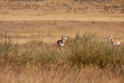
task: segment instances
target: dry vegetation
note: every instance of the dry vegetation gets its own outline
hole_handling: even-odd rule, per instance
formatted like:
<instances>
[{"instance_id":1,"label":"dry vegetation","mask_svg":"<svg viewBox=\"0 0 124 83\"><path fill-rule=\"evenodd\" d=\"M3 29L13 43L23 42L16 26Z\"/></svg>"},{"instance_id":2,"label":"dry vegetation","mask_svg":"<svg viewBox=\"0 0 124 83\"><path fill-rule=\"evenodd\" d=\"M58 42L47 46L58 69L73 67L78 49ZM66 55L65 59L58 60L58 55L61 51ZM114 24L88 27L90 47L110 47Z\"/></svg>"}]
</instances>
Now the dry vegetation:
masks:
<instances>
[{"instance_id":1,"label":"dry vegetation","mask_svg":"<svg viewBox=\"0 0 124 83\"><path fill-rule=\"evenodd\" d=\"M5 83L123 83L124 80L123 79L121 76L117 76L111 73L107 70L108 71L104 71L98 68L92 68L94 67L82 69L80 70L70 67L58 67L52 66L51 69L47 68L43 69L45 68L39 68L35 66L36 67L24 68L18 68L20 67L13 68L9 66L7 67L6 67L2 69L1 68L0 75L0 82Z\"/></svg>"},{"instance_id":2,"label":"dry vegetation","mask_svg":"<svg viewBox=\"0 0 124 83\"><path fill-rule=\"evenodd\" d=\"M40 2L34 1L36 0L29 2L31 1L27 2L17 1L16 0L14 1L10 0L12 1L6 1L8 2L2 1L0 3L0 11L1 9L0 13L6 14L9 13L25 13L23 12L32 13L65 13L69 12L78 13L90 13L88 12L93 13L95 12L100 13L124 13L124 5L123 0L82 0L82 2L79 2L71 0L45 0Z\"/></svg>"},{"instance_id":3,"label":"dry vegetation","mask_svg":"<svg viewBox=\"0 0 124 83\"><path fill-rule=\"evenodd\" d=\"M34 0L29 1L5 0L0 0L0 83L123 83L124 81L124 21L124 5L123 0L65 0L46 0L38 2ZM56 41L61 38L63 34L67 35L68 40L66 42L64 48L57 48ZM115 39L121 40L121 46L117 47L112 45L108 38L112 33Z\"/></svg>"},{"instance_id":4,"label":"dry vegetation","mask_svg":"<svg viewBox=\"0 0 124 83\"><path fill-rule=\"evenodd\" d=\"M124 23L122 22L97 22L93 21L89 22L75 21L1 21L0 24L0 39L1 37L0 46L0 66L1 64L0 73L0 81L3 83L18 83L16 82L25 83L35 83L33 82L40 83L40 82L47 83L51 82L54 83L59 83L57 82L64 83L100 83L98 82L107 83L122 83L123 81L123 74L124 70L123 66L124 62L123 45L123 31ZM62 49L58 49L56 46L56 40L61 38L62 34L66 34L68 37L68 41L66 42L66 46ZM118 47L113 47L109 41L108 40L108 36L109 38L110 34L114 34L114 38L116 39L120 39L122 42L122 46Z\"/></svg>"},{"instance_id":5,"label":"dry vegetation","mask_svg":"<svg viewBox=\"0 0 124 83\"><path fill-rule=\"evenodd\" d=\"M4 38L6 31L10 38L14 40L13 42L22 43L32 39L40 40L49 43L56 43L56 40L62 38L60 37L64 34L73 38L75 35L77 33L81 35L86 32L93 33L98 33L96 34L104 40L108 40L106 39L112 34L113 34L115 39L119 39L119 40L123 41L124 35L123 36L124 30L124 22L99 22L93 21L89 22L81 21L54 21L50 20L52 21L16 21L0 21L0 34L1 38Z\"/></svg>"}]
</instances>

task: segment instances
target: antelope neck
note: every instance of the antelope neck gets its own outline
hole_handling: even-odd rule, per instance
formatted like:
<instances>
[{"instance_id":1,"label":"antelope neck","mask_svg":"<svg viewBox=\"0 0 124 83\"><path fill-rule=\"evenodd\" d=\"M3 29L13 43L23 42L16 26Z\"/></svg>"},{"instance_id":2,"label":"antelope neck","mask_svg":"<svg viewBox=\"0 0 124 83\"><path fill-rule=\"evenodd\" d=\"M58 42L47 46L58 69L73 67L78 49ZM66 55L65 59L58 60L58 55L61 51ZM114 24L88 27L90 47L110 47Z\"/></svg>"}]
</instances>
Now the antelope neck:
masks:
<instances>
[{"instance_id":1,"label":"antelope neck","mask_svg":"<svg viewBox=\"0 0 124 83\"><path fill-rule=\"evenodd\" d=\"M63 43L65 40L63 37L62 39Z\"/></svg>"},{"instance_id":2,"label":"antelope neck","mask_svg":"<svg viewBox=\"0 0 124 83\"><path fill-rule=\"evenodd\" d=\"M112 45L114 42L112 38L111 41Z\"/></svg>"}]
</instances>

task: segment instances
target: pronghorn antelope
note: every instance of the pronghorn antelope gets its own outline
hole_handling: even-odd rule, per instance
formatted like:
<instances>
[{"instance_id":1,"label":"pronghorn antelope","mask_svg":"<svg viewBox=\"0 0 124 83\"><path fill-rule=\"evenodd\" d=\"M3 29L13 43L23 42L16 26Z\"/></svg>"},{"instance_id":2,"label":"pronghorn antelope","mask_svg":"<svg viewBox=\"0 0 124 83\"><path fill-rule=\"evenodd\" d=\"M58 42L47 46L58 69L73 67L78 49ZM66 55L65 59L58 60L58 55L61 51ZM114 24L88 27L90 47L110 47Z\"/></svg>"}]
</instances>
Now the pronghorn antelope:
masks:
<instances>
[{"instance_id":1,"label":"pronghorn antelope","mask_svg":"<svg viewBox=\"0 0 124 83\"><path fill-rule=\"evenodd\" d=\"M63 47L64 45L65 40L67 40L67 37L64 35L63 35L61 40L58 40L57 43L58 47Z\"/></svg>"},{"instance_id":2,"label":"pronghorn antelope","mask_svg":"<svg viewBox=\"0 0 124 83\"><path fill-rule=\"evenodd\" d=\"M113 40L113 36L111 35L109 39L110 40L111 40L112 45L120 46L118 45L120 45L120 41L116 40Z\"/></svg>"}]
</instances>

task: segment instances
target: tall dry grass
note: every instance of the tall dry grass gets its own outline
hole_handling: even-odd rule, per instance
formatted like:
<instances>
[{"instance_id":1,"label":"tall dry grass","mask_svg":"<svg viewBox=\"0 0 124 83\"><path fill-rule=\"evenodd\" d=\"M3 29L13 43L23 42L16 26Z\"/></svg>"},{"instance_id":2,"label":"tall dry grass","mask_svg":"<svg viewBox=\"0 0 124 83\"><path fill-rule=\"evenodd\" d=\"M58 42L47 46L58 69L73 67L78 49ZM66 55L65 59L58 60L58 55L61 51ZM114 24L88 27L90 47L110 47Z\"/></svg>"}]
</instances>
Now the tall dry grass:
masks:
<instances>
[{"instance_id":1,"label":"tall dry grass","mask_svg":"<svg viewBox=\"0 0 124 83\"><path fill-rule=\"evenodd\" d=\"M1 21L3 22L0 22L1 26L0 27L0 82L5 83L15 83L19 82L30 83L36 82L37 83L43 82L62 83L83 83L81 82L88 83L97 83L101 82L106 83L123 83L124 67L123 69L124 59L124 47L123 43L122 41L121 46L118 47L114 46L113 47L108 39L109 35L112 34L114 35L114 38L119 38L123 40L123 22L95 22L65 21L27 21L19 21L15 22L13 21L9 22L5 21ZM63 33L67 35L68 40L65 43L65 44L64 48L59 49L56 44L56 40L61 38L61 35L63 35ZM23 43L17 42L22 39L26 39ZM50 38L46 41L44 41L44 38ZM15 44L15 40L17 41Z\"/></svg>"},{"instance_id":2,"label":"tall dry grass","mask_svg":"<svg viewBox=\"0 0 124 83\"><path fill-rule=\"evenodd\" d=\"M61 83L83 83L81 82L88 83L100 83L98 82L105 83L121 83L123 82L124 68L123 69L124 61L124 50L123 45L119 47L114 46L113 47L109 41L101 40L97 37L97 35L90 33L85 33L81 36L77 34L74 38L72 38L68 37L68 40L63 48L57 48L56 44L45 43L41 41L33 40L28 42L24 44L14 44L5 34L5 37L4 42L0 42L0 67L1 65L0 72L0 81L3 83L18 83L16 82L25 83L31 83L35 82L38 83L43 82L47 83L49 82L56 83L60 82Z\"/></svg>"},{"instance_id":3,"label":"tall dry grass","mask_svg":"<svg viewBox=\"0 0 124 83\"><path fill-rule=\"evenodd\" d=\"M90 65L97 66L100 68L111 69L114 71L116 71L122 73L123 69L124 57L123 58L124 53L123 52L124 48L122 43L120 47L112 46L111 42L105 40L101 40L92 34L84 33L83 36L77 35L76 35L74 39L68 38L68 40L66 43L65 47L59 49L56 44L51 43L45 43L41 41L37 41L37 40L30 41L24 44L15 44L10 41L10 39L5 38L5 41L2 43L0 43L0 54L1 52L0 63L1 65L6 64L6 63L12 65L10 64L19 65L25 65L23 66L30 64L34 65L38 64L45 65L49 64L62 65L64 64L73 66L77 66L79 69L86 66L92 66Z\"/></svg>"},{"instance_id":4,"label":"tall dry grass","mask_svg":"<svg viewBox=\"0 0 124 83\"><path fill-rule=\"evenodd\" d=\"M63 67L53 66L49 68L40 68L36 66L24 68L20 67L22 68L18 67L14 68L13 66L8 66L4 67L4 68L0 70L0 82L5 83L123 83L123 77L122 77L118 75L112 74L110 71L106 70L105 71L98 68L92 68L92 67L79 70L78 69L66 66L65 68L65 66Z\"/></svg>"}]
</instances>

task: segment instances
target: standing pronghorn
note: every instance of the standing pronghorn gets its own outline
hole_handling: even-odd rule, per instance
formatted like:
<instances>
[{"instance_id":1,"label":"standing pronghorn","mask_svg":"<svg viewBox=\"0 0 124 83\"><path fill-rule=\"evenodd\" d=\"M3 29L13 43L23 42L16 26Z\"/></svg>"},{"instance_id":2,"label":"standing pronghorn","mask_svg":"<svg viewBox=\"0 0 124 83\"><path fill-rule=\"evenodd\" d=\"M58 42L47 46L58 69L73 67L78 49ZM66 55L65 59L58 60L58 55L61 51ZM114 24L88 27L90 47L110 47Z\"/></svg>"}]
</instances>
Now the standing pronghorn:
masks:
<instances>
[{"instance_id":1,"label":"standing pronghorn","mask_svg":"<svg viewBox=\"0 0 124 83\"><path fill-rule=\"evenodd\" d=\"M57 43L58 47L63 47L64 45L65 40L67 40L67 37L64 35L63 35L61 40L58 40Z\"/></svg>"},{"instance_id":2,"label":"standing pronghorn","mask_svg":"<svg viewBox=\"0 0 124 83\"><path fill-rule=\"evenodd\" d=\"M118 45L120 45L120 41L116 40L113 40L113 36L111 35L109 39L110 40L111 40L112 45L120 46Z\"/></svg>"}]
</instances>

